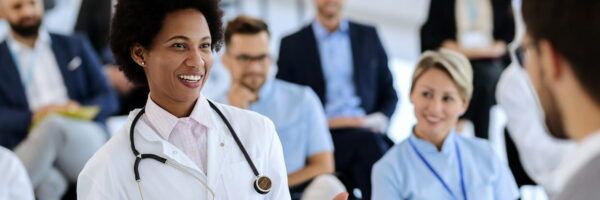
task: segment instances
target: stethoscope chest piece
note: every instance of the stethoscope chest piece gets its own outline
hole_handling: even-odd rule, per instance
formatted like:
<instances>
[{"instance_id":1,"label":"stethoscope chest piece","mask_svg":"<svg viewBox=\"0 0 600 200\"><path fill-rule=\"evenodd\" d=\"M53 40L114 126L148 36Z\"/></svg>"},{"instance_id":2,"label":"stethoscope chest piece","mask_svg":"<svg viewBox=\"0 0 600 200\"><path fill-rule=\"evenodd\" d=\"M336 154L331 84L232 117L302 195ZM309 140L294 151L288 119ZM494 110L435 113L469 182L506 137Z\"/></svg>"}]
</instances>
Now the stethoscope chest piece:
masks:
<instances>
[{"instance_id":1,"label":"stethoscope chest piece","mask_svg":"<svg viewBox=\"0 0 600 200\"><path fill-rule=\"evenodd\" d=\"M271 179L265 176L259 176L255 179L254 183L254 187L257 192L261 194L266 194L271 191L272 183Z\"/></svg>"}]
</instances>

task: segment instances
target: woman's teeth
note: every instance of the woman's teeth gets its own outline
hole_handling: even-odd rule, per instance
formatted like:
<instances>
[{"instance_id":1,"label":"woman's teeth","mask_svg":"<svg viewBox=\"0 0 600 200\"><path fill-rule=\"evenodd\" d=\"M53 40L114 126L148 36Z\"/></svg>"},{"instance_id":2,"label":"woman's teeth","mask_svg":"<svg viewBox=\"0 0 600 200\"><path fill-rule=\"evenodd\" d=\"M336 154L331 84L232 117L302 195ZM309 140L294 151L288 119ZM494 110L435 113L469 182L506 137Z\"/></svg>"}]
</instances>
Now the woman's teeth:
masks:
<instances>
[{"instance_id":1,"label":"woman's teeth","mask_svg":"<svg viewBox=\"0 0 600 200\"><path fill-rule=\"evenodd\" d=\"M185 81L194 82L198 82L202 77L203 76L197 75L179 75L178 78Z\"/></svg>"}]
</instances>

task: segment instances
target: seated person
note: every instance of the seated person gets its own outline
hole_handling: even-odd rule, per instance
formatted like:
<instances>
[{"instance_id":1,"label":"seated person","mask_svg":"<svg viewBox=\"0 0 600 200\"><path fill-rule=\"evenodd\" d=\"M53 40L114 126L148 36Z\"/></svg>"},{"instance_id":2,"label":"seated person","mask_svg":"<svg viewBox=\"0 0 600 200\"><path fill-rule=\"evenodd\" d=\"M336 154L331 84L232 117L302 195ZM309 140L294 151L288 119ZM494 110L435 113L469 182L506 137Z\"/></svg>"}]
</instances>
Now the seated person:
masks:
<instances>
[{"instance_id":1,"label":"seated person","mask_svg":"<svg viewBox=\"0 0 600 200\"><path fill-rule=\"evenodd\" d=\"M0 200L34 200L33 190L29 178L25 169L23 165L17 157L10 150L0 147L0 170L3 174L0 178Z\"/></svg>"},{"instance_id":2,"label":"seated person","mask_svg":"<svg viewBox=\"0 0 600 200\"><path fill-rule=\"evenodd\" d=\"M340 178L348 190L360 189L362 198L368 200L371 195L371 185L370 181L372 165L380 159L393 143L386 135L389 122L398 102L397 94L394 88L394 82L388 64L388 58L382 44L375 27L358 23L345 19L342 15L345 0L315 0L316 10L315 20L298 31L285 37L281 41L277 63L278 67L277 78L294 83L311 87L318 96L326 114L333 141L336 151L334 152L336 171L341 173Z\"/></svg>"},{"instance_id":3,"label":"seated person","mask_svg":"<svg viewBox=\"0 0 600 200\"><path fill-rule=\"evenodd\" d=\"M97 56L88 41L81 37L64 36L50 33L41 27L43 11L42 0L23 1L19 0L1 0L0 7L5 19L10 25L10 30L5 40L0 43L0 102L0 145L14 150L27 170L37 197L41 199L60 199L67 188L68 182L75 182L79 173L87 161L106 140L107 136L101 124L105 118L118 109L116 98L101 70L101 65ZM77 116L90 120L75 119L64 115Z\"/></svg>"},{"instance_id":4,"label":"seated person","mask_svg":"<svg viewBox=\"0 0 600 200\"><path fill-rule=\"evenodd\" d=\"M223 95L219 96L216 100L238 107L252 110L268 117L273 121L282 144L285 162L288 173L288 183L291 191L292 199L300 199L304 190L310 185L321 185L316 190L322 190L326 193L323 197L314 196L308 197L304 195L303 199L332 199L336 194L345 191L344 186L330 173L334 173L333 144L324 112L315 93L308 87L299 85L276 79L271 71L271 59L269 55L269 32L267 24L261 20L246 16L239 16L228 23L225 32L226 51L222 57L223 64L231 73L232 84Z\"/></svg>"},{"instance_id":5,"label":"seated person","mask_svg":"<svg viewBox=\"0 0 600 200\"><path fill-rule=\"evenodd\" d=\"M476 138L466 138L455 133L454 129L461 114L466 111L473 91L472 81L473 77L473 72L468 60L463 55L450 50L442 49L438 51L426 51L418 63L414 73L410 92L410 99L413 104L417 122L410 137L404 141L396 145L380 160L374 166L372 179L373 187L373 194L372 199L517 199L519 196L515 181L507 166L501 162L489 144L484 140Z\"/></svg>"}]
</instances>

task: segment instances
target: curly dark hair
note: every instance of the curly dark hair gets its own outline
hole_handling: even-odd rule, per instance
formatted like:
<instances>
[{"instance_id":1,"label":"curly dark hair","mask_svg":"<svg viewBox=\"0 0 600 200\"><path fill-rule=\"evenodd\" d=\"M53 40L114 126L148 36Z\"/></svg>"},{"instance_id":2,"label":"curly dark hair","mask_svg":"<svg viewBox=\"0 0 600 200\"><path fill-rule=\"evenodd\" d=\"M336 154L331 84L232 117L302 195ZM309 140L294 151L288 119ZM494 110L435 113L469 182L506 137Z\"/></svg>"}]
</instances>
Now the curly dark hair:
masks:
<instances>
[{"instance_id":1,"label":"curly dark hair","mask_svg":"<svg viewBox=\"0 0 600 200\"><path fill-rule=\"evenodd\" d=\"M136 85L147 85L147 80L143 68L136 63L131 57L130 50L135 44L139 44L145 48L150 49L153 40L160 31L164 20L167 14L177 11L190 8L200 11L206 19L210 30L211 38L211 47L213 51L218 51L222 45L223 34L222 19L223 13L219 6L220 0L119 0L112 20L109 39L111 48L117 64L124 73L126 77Z\"/></svg>"}]
</instances>

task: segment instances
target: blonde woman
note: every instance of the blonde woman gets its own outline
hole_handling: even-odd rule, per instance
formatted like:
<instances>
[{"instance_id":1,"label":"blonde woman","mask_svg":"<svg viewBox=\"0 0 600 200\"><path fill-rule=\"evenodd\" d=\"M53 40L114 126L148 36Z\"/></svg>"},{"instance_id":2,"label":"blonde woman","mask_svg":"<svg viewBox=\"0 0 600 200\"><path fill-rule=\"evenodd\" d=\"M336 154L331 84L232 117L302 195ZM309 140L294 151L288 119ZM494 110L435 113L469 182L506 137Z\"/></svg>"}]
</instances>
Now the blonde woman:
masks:
<instances>
[{"instance_id":1,"label":"blonde woman","mask_svg":"<svg viewBox=\"0 0 600 200\"><path fill-rule=\"evenodd\" d=\"M467 110L473 89L472 83L473 73L468 60L462 55L454 51L442 49L438 51L429 51L425 52L418 63L413 76L410 99L413 104L417 122L409 138L393 147L384 157L375 164L372 177L373 187L373 194L372 199L438 199L518 199L518 191L513 177L507 166L498 159L491 148L485 140L473 138L465 138L455 133L454 128L460 116Z\"/></svg>"}]
</instances>

